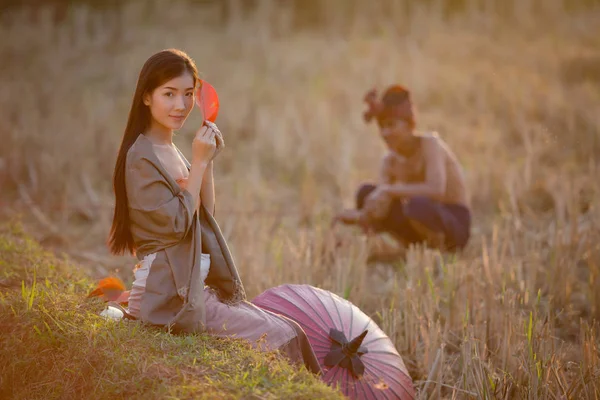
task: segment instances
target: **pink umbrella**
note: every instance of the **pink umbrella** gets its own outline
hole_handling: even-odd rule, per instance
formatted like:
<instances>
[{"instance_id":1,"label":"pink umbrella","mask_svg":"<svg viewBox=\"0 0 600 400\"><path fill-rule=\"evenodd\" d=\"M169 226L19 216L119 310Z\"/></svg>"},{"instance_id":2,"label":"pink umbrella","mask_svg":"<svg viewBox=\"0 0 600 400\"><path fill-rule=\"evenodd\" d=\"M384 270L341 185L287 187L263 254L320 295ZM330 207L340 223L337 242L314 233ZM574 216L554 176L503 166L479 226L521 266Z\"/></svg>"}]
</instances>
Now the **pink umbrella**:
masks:
<instances>
[{"instance_id":1,"label":"pink umbrella","mask_svg":"<svg viewBox=\"0 0 600 400\"><path fill-rule=\"evenodd\" d=\"M415 399L415 394L411 379L401 357L389 337L379 328L375 322L350 302L328 291L308 285L298 285L286 284L267 290L254 299L253 303L260 307L290 318L300 324L305 331L323 370L323 380L331 386L339 386L342 393L352 399Z\"/></svg>"}]
</instances>

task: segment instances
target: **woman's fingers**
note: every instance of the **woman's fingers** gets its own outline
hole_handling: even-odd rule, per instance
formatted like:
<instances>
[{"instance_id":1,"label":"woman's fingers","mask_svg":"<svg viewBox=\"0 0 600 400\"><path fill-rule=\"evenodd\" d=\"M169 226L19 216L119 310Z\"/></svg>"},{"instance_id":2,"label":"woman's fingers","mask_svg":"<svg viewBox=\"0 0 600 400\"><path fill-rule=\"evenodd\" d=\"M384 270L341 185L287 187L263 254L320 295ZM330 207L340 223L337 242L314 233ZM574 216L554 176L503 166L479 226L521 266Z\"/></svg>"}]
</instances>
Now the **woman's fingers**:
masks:
<instances>
[{"instance_id":1,"label":"woman's fingers","mask_svg":"<svg viewBox=\"0 0 600 400\"><path fill-rule=\"evenodd\" d=\"M221 132L218 128L217 125L210 121L206 121L207 126L209 126L214 132L215 130L216 136L214 137L218 138L217 141L218 144L224 146L224 141L223 136Z\"/></svg>"},{"instance_id":2,"label":"woman's fingers","mask_svg":"<svg viewBox=\"0 0 600 400\"><path fill-rule=\"evenodd\" d=\"M220 131L217 131L215 137L217 145L217 148L222 149L225 145L223 137Z\"/></svg>"},{"instance_id":3,"label":"woman's fingers","mask_svg":"<svg viewBox=\"0 0 600 400\"><path fill-rule=\"evenodd\" d=\"M197 132L196 136L201 137L201 138L205 137L209 129L207 126L202 126Z\"/></svg>"},{"instance_id":4,"label":"woman's fingers","mask_svg":"<svg viewBox=\"0 0 600 400\"><path fill-rule=\"evenodd\" d=\"M220 131L216 124L210 121L206 120L205 123L206 127L207 126L214 131L220 134L222 133Z\"/></svg>"},{"instance_id":5,"label":"woman's fingers","mask_svg":"<svg viewBox=\"0 0 600 400\"><path fill-rule=\"evenodd\" d=\"M209 142L214 140L215 134L215 133L211 128L207 126L204 126L198 131L203 141L205 141Z\"/></svg>"},{"instance_id":6,"label":"woman's fingers","mask_svg":"<svg viewBox=\"0 0 600 400\"><path fill-rule=\"evenodd\" d=\"M216 124L208 120L205 120L204 122L206 126L207 126L215 131L219 131L219 130Z\"/></svg>"},{"instance_id":7,"label":"woman's fingers","mask_svg":"<svg viewBox=\"0 0 600 400\"><path fill-rule=\"evenodd\" d=\"M209 121L204 121L203 126L198 130L197 134L201 139L204 143L210 143L215 146L216 151L213 156L214 157L224 146L224 140L222 135L220 131L217 126L213 123Z\"/></svg>"}]
</instances>

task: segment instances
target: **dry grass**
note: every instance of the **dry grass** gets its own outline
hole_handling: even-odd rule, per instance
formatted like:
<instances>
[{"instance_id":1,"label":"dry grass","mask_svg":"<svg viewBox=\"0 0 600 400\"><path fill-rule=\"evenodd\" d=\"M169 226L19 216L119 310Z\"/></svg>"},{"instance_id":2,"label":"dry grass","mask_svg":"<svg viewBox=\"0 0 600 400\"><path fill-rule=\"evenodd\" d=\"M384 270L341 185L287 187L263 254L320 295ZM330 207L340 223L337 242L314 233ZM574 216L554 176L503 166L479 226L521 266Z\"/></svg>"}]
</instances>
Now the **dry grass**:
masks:
<instances>
[{"instance_id":1,"label":"dry grass","mask_svg":"<svg viewBox=\"0 0 600 400\"><path fill-rule=\"evenodd\" d=\"M461 13L447 14L440 0L419 6L409 1L382 2L380 6L356 0L354 11L341 12L341 1L322 2L321 27L300 31L286 28L295 15L291 8L267 0L243 20L233 13L225 25L216 24L218 8L192 7L187 3L129 3L118 11L92 15L86 8L74 9L58 27L49 13L5 15L0 34L10 39L0 48L0 57L13 61L0 65L0 173L5 215L21 213L43 243L63 249L101 275L117 267L129 279L132 259L109 257L104 245L112 213L111 172L139 69L149 54L166 47L182 48L193 56L205 76L219 91L222 109L218 122L228 145L217 166L217 218L229 240L250 295L284 282L310 283L343 294L377 319L402 353L423 398L598 398L600 392L599 328L600 306L600 216L599 203L600 108L600 9L591 1L585 9L557 0L470 1ZM346 239L338 248L328 226L331 214L351 202L357 184L373 178L383 150L374 127L363 126L361 97L368 88L400 81L413 89L419 109L420 128L438 130L464 163L472 191L476 218L471 245L458 257L442 257L431 251L413 248L405 264L367 266L366 243L348 230L337 233ZM175 141L188 154L192 133L199 120L195 114Z\"/></svg>"}]
</instances>

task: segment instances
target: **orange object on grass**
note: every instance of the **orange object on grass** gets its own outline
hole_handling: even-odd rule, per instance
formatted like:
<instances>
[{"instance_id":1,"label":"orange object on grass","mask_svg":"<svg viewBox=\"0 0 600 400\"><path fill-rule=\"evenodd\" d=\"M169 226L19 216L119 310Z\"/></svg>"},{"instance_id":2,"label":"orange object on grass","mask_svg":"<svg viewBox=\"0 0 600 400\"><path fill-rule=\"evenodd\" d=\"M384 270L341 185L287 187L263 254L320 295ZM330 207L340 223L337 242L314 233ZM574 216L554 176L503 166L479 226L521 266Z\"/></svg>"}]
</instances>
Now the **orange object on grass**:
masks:
<instances>
[{"instance_id":1,"label":"orange object on grass","mask_svg":"<svg viewBox=\"0 0 600 400\"><path fill-rule=\"evenodd\" d=\"M196 101L197 105L202 112L205 120L208 120L214 123L218 115L219 109L219 99L216 91L214 87L207 82L203 80L200 88L196 92Z\"/></svg>"},{"instance_id":2,"label":"orange object on grass","mask_svg":"<svg viewBox=\"0 0 600 400\"><path fill-rule=\"evenodd\" d=\"M113 301L122 304L127 304L129 296L129 291L124 290L126 289L124 284L119 278L114 276L109 276L111 277L104 278L99 281L98 285L87 297L101 297L105 301Z\"/></svg>"}]
</instances>

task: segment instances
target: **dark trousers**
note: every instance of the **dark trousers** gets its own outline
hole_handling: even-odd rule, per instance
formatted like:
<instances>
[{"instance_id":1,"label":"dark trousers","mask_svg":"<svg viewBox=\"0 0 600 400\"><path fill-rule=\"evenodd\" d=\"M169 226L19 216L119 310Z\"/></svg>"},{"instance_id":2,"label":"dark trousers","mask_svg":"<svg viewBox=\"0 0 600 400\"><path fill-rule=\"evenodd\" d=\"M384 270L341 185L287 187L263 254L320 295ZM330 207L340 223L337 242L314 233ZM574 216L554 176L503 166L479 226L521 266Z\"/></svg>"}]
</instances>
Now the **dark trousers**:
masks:
<instances>
[{"instance_id":1,"label":"dark trousers","mask_svg":"<svg viewBox=\"0 0 600 400\"><path fill-rule=\"evenodd\" d=\"M398 199L393 200L388 213L383 219L369 222L369 226L376 232L388 232L393 234L406 244L425 242L426 237L415 228L415 223L420 224L431 231L444 234L446 248L453 251L463 248L469 240L471 223L471 213L467 207L456 204L448 204L436 201L426 197L413 197L404 200ZM356 196L356 208L361 210L367 197L377 186L372 184L364 184L359 189Z\"/></svg>"}]
</instances>

